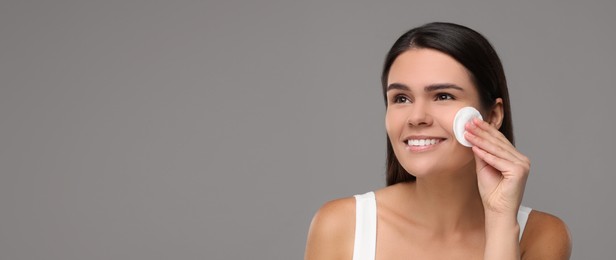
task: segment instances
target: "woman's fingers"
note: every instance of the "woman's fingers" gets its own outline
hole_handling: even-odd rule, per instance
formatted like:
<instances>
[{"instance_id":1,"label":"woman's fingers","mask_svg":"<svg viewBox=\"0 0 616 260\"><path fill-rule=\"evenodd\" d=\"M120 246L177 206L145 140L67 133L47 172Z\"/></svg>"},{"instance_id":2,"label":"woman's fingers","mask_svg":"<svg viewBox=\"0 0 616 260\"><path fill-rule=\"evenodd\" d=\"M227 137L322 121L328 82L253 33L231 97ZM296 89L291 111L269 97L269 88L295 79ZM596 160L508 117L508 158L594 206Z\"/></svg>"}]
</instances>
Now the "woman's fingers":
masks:
<instances>
[{"instance_id":1,"label":"woman's fingers","mask_svg":"<svg viewBox=\"0 0 616 260\"><path fill-rule=\"evenodd\" d=\"M512 153L511 149L507 149L507 147L504 147L498 143L487 139L487 138L476 135L470 132L466 132L464 136L473 146L479 148L483 151L491 156L497 157L497 158L505 160L512 163L520 159ZM485 155L479 157L484 160ZM491 164L489 159L485 161ZM505 169L499 168L501 170Z\"/></svg>"},{"instance_id":2,"label":"woman's fingers","mask_svg":"<svg viewBox=\"0 0 616 260\"><path fill-rule=\"evenodd\" d=\"M516 175L523 176L529 171L529 167L523 163L519 161L512 161L488 152L478 146L474 146L472 149L477 157L484 161L488 165L499 171L501 175L506 176ZM477 170L481 171L482 169Z\"/></svg>"},{"instance_id":3,"label":"woman's fingers","mask_svg":"<svg viewBox=\"0 0 616 260\"><path fill-rule=\"evenodd\" d=\"M517 150L501 133L492 126L478 119L479 122L472 122L467 125L467 131L464 135L470 143L474 145L473 150L477 156L496 169L500 171L503 175L514 173L526 175L529 171L530 167L530 162L528 158L517 151Z\"/></svg>"},{"instance_id":4,"label":"woman's fingers","mask_svg":"<svg viewBox=\"0 0 616 260\"><path fill-rule=\"evenodd\" d=\"M505 136L493 126L479 119L475 119L467 124L466 130L475 136L471 136L469 142L480 147L488 152L492 153L495 155L510 159L512 161L518 160L524 162L528 161L528 158L518 152ZM512 155L515 158L511 158ZM477 137L479 138L472 138Z\"/></svg>"},{"instance_id":5,"label":"woman's fingers","mask_svg":"<svg viewBox=\"0 0 616 260\"><path fill-rule=\"evenodd\" d=\"M514 162L515 161L520 159L513 154L510 150L503 147L497 142L487 139L490 137L484 137L470 132L466 132L465 137L470 143L484 151L489 154L506 160L510 162ZM486 160L488 163L490 162Z\"/></svg>"},{"instance_id":6,"label":"woman's fingers","mask_svg":"<svg viewBox=\"0 0 616 260\"><path fill-rule=\"evenodd\" d=\"M468 123L470 123L474 125L482 130L487 132L504 142L509 143L509 140L499 131L495 127L484 121L480 119L476 118L475 118Z\"/></svg>"}]
</instances>

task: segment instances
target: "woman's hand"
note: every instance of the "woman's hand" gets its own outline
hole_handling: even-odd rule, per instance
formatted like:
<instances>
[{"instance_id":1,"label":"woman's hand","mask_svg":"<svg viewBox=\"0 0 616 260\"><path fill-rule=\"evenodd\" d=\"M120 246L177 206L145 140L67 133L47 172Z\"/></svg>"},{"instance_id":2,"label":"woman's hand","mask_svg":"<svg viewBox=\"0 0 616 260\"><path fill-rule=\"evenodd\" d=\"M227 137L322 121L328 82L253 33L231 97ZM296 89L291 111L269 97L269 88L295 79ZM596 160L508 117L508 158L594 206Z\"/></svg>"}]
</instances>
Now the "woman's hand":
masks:
<instances>
[{"instance_id":1,"label":"woman's hand","mask_svg":"<svg viewBox=\"0 0 616 260\"><path fill-rule=\"evenodd\" d=\"M507 139L504 135L493 126L479 119L475 118L465 126L466 131L465 138L473 145L472 149L474 153L475 157L479 191L484 205L484 209L487 215L503 215L516 216L522 199L524 190L530 167L530 163L529 159L518 151Z\"/></svg>"},{"instance_id":2,"label":"woman's hand","mask_svg":"<svg viewBox=\"0 0 616 260\"><path fill-rule=\"evenodd\" d=\"M502 133L493 126L479 119L475 118L465 126L466 131L465 138L473 145L472 149L475 156L476 169L479 192L484 206L485 218L486 242L485 246L484 259L515 259L519 260L521 255L518 238L520 230L517 220L517 214L522 198L530 167L530 162L527 157L518 152Z\"/></svg>"}]
</instances>

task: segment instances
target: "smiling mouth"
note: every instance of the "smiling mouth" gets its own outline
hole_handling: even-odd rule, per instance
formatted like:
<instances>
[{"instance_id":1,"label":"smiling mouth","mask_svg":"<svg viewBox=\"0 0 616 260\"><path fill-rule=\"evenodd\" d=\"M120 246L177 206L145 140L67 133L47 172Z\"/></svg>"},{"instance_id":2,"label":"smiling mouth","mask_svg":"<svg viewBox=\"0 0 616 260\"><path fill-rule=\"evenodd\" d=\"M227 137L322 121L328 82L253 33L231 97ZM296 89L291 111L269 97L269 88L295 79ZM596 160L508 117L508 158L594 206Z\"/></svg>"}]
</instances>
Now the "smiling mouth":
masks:
<instances>
[{"instance_id":1,"label":"smiling mouth","mask_svg":"<svg viewBox=\"0 0 616 260\"><path fill-rule=\"evenodd\" d=\"M405 142L408 146L413 147L423 147L433 145L440 143L443 139L433 138L429 138L431 139L410 139Z\"/></svg>"}]
</instances>

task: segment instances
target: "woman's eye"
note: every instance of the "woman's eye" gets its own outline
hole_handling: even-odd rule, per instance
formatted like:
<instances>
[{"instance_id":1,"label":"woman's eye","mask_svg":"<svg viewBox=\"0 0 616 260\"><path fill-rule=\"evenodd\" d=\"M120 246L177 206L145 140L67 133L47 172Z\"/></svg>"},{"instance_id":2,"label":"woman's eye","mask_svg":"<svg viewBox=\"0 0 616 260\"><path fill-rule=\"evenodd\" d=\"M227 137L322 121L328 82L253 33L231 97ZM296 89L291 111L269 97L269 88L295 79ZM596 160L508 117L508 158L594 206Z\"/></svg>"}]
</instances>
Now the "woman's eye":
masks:
<instances>
[{"instance_id":1,"label":"woman's eye","mask_svg":"<svg viewBox=\"0 0 616 260\"><path fill-rule=\"evenodd\" d=\"M394 103L406 103L411 101L406 97L401 95L400 95L393 97L394 101Z\"/></svg>"},{"instance_id":2,"label":"woman's eye","mask_svg":"<svg viewBox=\"0 0 616 260\"><path fill-rule=\"evenodd\" d=\"M436 100L453 100L455 99L453 95L446 93L440 93L436 95Z\"/></svg>"}]
</instances>

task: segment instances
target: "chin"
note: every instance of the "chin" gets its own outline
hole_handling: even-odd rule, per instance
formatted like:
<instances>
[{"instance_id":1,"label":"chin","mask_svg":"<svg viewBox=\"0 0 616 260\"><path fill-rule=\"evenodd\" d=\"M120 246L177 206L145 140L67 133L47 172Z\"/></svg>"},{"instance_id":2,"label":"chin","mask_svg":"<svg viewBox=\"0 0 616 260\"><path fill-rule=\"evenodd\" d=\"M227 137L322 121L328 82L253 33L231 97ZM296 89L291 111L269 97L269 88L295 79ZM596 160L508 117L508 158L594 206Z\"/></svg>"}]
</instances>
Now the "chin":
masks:
<instances>
[{"instance_id":1,"label":"chin","mask_svg":"<svg viewBox=\"0 0 616 260\"><path fill-rule=\"evenodd\" d=\"M458 157L454 160L451 159L447 160L434 161L432 160L413 160L399 161L404 169L409 173L417 178L420 178L434 175L438 175L442 173L451 173L458 172L468 167L472 165L474 168L474 158L471 154L471 156L466 156ZM454 157L448 157L451 158L456 158Z\"/></svg>"},{"instance_id":2,"label":"chin","mask_svg":"<svg viewBox=\"0 0 616 260\"><path fill-rule=\"evenodd\" d=\"M425 169L427 168L419 167L407 167L403 165L403 168L410 174L416 177L417 178L422 178L433 175L437 174L437 172L442 172L446 169L431 168Z\"/></svg>"}]
</instances>

